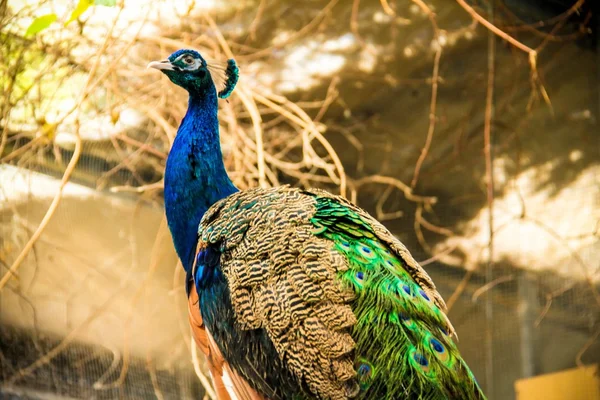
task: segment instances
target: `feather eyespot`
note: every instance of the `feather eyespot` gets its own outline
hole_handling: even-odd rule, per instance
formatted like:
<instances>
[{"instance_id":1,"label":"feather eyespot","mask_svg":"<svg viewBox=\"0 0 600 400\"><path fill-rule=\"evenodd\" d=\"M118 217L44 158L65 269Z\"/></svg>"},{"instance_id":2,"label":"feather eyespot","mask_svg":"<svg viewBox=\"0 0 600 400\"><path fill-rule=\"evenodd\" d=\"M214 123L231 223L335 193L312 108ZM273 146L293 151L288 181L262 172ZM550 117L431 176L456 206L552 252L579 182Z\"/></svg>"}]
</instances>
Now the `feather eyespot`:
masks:
<instances>
[{"instance_id":1,"label":"feather eyespot","mask_svg":"<svg viewBox=\"0 0 600 400\"><path fill-rule=\"evenodd\" d=\"M365 360L361 360L360 363L356 369L358 381L360 386L361 390L366 390L372 383L375 376L375 369L372 364Z\"/></svg>"},{"instance_id":2,"label":"feather eyespot","mask_svg":"<svg viewBox=\"0 0 600 400\"><path fill-rule=\"evenodd\" d=\"M355 275L358 280L361 281L364 279L364 272L361 271L357 271Z\"/></svg>"},{"instance_id":3,"label":"feather eyespot","mask_svg":"<svg viewBox=\"0 0 600 400\"><path fill-rule=\"evenodd\" d=\"M367 246L363 245L360 245L356 247L358 251L359 254L367 260L372 260L376 258L376 254L375 253L372 249Z\"/></svg>"},{"instance_id":4,"label":"feather eyespot","mask_svg":"<svg viewBox=\"0 0 600 400\"><path fill-rule=\"evenodd\" d=\"M358 374L364 377L369 375L371 373L372 369L370 365L364 363L360 365L357 371Z\"/></svg>"},{"instance_id":5,"label":"feather eyespot","mask_svg":"<svg viewBox=\"0 0 600 400\"><path fill-rule=\"evenodd\" d=\"M429 362L426 357L421 354L417 352L416 351L413 355L413 359L420 365L424 367L427 367L429 364Z\"/></svg>"},{"instance_id":6,"label":"feather eyespot","mask_svg":"<svg viewBox=\"0 0 600 400\"><path fill-rule=\"evenodd\" d=\"M423 297L426 301L430 301L430 299L426 293L421 289L420 288L419 292L422 298Z\"/></svg>"},{"instance_id":7,"label":"feather eyespot","mask_svg":"<svg viewBox=\"0 0 600 400\"><path fill-rule=\"evenodd\" d=\"M417 368L423 372L426 376L430 376L430 363L428 359L421 353L420 352L413 348L412 352L411 353L411 362L415 368Z\"/></svg>"},{"instance_id":8,"label":"feather eyespot","mask_svg":"<svg viewBox=\"0 0 600 400\"><path fill-rule=\"evenodd\" d=\"M430 346L433 351L433 352L438 359L443 362L447 362L450 358L450 355L448 351L445 347L439 340L434 337L430 337L429 342Z\"/></svg>"},{"instance_id":9,"label":"feather eyespot","mask_svg":"<svg viewBox=\"0 0 600 400\"><path fill-rule=\"evenodd\" d=\"M431 338L430 341L431 346L434 351L438 353L444 353L445 351L445 349L441 342L435 338Z\"/></svg>"},{"instance_id":10,"label":"feather eyespot","mask_svg":"<svg viewBox=\"0 0 600 400\"><path fill-rule=\"evenodd\" d=\"M407 285L403 285L403 289L405 293L411 296L412 296L412 292L410 287Z\"/></svg>"}]
</instances>

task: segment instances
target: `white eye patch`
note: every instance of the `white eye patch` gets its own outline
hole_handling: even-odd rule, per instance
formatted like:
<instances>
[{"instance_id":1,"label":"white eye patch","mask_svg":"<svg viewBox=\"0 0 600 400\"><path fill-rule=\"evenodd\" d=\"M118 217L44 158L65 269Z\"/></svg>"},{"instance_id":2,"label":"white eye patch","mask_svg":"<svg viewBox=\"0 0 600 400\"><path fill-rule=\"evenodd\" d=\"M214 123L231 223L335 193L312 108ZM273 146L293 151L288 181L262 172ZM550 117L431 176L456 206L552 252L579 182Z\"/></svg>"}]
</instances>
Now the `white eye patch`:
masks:
<instances>
[{"instance_id":1,"label":"white eye patch","mask_svg":"<svg viewBox=\"0 0 600 400\"><path fill-rule=\"evenodd\" d=\"M182 55L176 58L173 62L173 64L177 63L176 64L181 67L185 70L189 70L192 71L202 67L202 61L199 59L193 57L192 55L188 54L182 54Z\"/></svg>"}]
</instances>

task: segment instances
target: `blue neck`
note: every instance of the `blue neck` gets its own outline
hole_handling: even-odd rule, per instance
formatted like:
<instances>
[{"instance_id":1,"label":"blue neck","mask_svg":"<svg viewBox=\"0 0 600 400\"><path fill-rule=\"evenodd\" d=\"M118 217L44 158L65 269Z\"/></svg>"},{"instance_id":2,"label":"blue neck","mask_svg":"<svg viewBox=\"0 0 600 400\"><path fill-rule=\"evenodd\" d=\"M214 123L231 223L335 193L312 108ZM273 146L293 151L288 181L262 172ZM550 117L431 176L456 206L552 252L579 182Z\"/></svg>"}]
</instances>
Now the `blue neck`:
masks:
<instances>
[{"instance_id":1,"label":"blue neck","mask_svg":"<svg viewBox=\"0 0 600 400\"><path fill-rule=\"evenodd\" d=\"M229 179L223 163L219 137L219 127L217 114L218 106L217 94L213 88L202 93L190 93L188 109L179 129L166 163L164 182L164 197L167 220L177 253L186 271L190 271L192 266L197 243L198 226L203 215L214 203L238 190Z\"/></svg>"}]
</instances>

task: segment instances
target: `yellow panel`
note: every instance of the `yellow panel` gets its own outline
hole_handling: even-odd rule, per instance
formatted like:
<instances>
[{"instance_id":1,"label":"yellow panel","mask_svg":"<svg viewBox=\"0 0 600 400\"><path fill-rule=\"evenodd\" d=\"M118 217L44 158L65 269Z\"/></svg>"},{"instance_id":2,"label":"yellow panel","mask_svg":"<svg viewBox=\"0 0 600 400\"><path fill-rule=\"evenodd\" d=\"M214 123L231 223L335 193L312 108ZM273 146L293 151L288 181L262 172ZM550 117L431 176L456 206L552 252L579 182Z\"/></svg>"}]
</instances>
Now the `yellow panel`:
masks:
<instances>
[{"instance_id":1,"label":"yellow panel","mask_svg":"<svg viewBox=\"0 0 600 400\"><path fill-rule=\"evenodd\" d=\"M515 386L518 400L600 400L600 370L597 364L583 368L578 368L516 381Z\"/></svg>"}]
</instances>

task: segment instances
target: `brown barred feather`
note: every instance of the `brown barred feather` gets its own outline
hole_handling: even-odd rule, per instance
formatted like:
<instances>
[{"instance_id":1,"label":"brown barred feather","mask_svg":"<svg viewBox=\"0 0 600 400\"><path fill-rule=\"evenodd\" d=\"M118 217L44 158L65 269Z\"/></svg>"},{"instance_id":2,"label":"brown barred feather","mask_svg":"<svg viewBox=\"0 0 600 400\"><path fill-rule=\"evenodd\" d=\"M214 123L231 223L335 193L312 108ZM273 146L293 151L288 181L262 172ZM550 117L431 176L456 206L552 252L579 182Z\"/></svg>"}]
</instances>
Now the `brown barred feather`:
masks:
<instances>
[{"instance_id":1,"label":"brown barred feather","mask_svg":"<svg viewBox=\"0 0 600 400\"><path fill-rule=\"evenodd\" d=\"M412 257L404 245L377 221L362 210L344 199L319 190L304 191L285 186L272 189L254 189L235 193L212 206L204 216L199 229L200 241L219 247L221 254L221 268L228 282L232 304L240 327L247 330L262 328L266 330L281 359L285 360L299 381L304 381L308 388L320 398L346 399L357 390L353 351L356 345L350 333L357 319L349 304L356 295L336 278L339 272L349 268L347 259L332 249L331 241L314 235L315 227L310 220L315 212L315 195L332 198L350 208L368 223L377 237L406 262L410 274L443 311L445 306L433 283L427 274Z\"/></svg>"}]
</instances>

